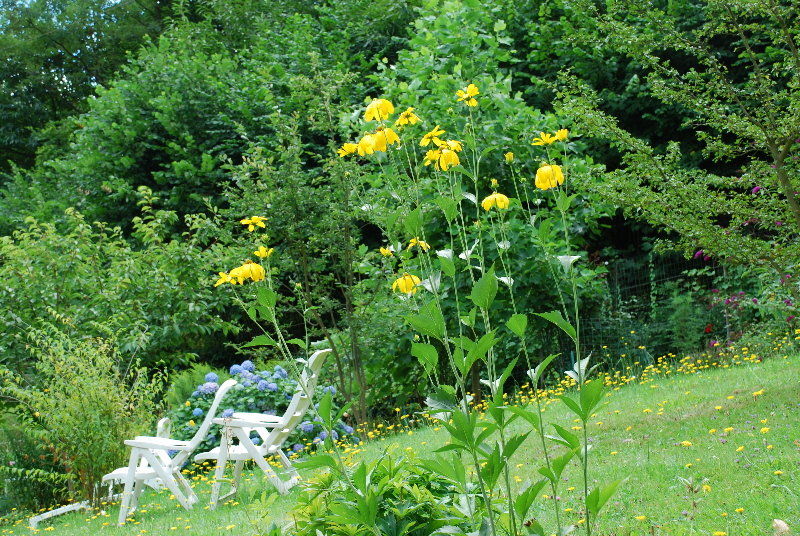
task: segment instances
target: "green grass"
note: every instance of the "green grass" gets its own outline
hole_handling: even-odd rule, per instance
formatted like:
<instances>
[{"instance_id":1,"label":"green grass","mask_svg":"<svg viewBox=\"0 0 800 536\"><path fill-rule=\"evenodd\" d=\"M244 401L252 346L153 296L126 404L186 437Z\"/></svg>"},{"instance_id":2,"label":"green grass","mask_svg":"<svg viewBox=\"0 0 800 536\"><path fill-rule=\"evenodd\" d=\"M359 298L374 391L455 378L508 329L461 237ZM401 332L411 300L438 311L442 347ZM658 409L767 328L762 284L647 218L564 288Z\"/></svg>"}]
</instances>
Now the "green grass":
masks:
<instances>
[{"instance_id":1,"label":"green grass","mask_svg":"<svg viewBox=\"0 0 800 536\"><path fill-rule=\"evenodd\" d=\"M632 384L612 392L605 407L593 418L589 433L593 445L590 477L602 482L625 477L629 478L605 510L596 534L617 535L661 534L666 535L710 535L717 531L735 535L771 534L771 519L780 517L797 531L800 527L800 359L795 357L723 369L710 369L691 375L673 375L643 384ZM199 481L196 488L201 499L194 511L183 511L163 493L145 492L135 523L115 528L117 506L110 506L104 514L74 514L60 517L51 525L54 535L118 534L183 534L188 535L257 534L271 522L286 523L299 489L279 498L268 508L261 503L270 486L263 484L257 474L252 474L237 499L210 512L206 507L210 484ZM424 428L370 443L359 456L373 458L388 448L424 456L447 439L441 429ZM576 522L581 485L576 465L566 472L560 504L567 519ZM543 462L533 439L515 454L514 471L521 480L536 479L536 470ZM545 412L546 419L573 426L556 401ZM679 477L710 485L710 490L690 493ZM31 531L21 524L13 527L0 527L0 534L25 534ZM549 502L539 501L542 511L533 513L541 520L550 520ZM765 394L755 397L751 394L761 389Z\"/></svg>"}]
</instances>

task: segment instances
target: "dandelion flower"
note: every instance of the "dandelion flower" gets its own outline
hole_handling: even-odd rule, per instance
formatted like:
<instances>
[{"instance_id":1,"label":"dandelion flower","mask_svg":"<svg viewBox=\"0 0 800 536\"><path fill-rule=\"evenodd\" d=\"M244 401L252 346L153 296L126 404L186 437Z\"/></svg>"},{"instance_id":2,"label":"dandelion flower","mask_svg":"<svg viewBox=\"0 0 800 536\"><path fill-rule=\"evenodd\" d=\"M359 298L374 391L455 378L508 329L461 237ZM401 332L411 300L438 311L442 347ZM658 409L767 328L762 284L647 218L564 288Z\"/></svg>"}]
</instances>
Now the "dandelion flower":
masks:
<instances>
[{"instance_id":1,"label":"dandelion flower","mask_svg":"<svg viewBox=\"0 0 800 536\"><path fill-rule=\"evenodd\" d=\"M364 118L365 121L380 120L387 120L391 114L394 113L394 107L392 103L385 99L373 99L367 107L365 111Z\"/></svg>"}]
</instances>

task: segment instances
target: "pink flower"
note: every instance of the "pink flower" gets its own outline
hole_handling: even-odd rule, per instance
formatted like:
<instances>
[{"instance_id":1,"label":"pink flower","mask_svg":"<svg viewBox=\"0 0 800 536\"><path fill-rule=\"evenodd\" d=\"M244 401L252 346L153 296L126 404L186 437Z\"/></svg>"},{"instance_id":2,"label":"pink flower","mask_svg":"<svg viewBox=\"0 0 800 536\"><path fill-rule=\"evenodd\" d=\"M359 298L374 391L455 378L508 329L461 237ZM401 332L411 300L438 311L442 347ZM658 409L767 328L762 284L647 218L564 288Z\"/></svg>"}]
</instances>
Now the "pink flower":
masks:
<instances>
[{"instance_id":1,"label":"pink flower","mask_svg":"<svg viewBox=\"0 0 800 536\"><path fill-rule=\"evenodd\" d=\"M694 254L693 258L696 259L697 259L703 256L704 251L701 249L700 249Z\"/></svg>"},{"instance_id":2,"label":"pink flower","mask_svg":"<svg viewBox=\"0 0 800 536\"><path fill-rule=\"evenodd\" d=\"M751 191L752 194L755 194L759 192L762 188L759 186L755 186Z\"/></svg>"}]
</instances>

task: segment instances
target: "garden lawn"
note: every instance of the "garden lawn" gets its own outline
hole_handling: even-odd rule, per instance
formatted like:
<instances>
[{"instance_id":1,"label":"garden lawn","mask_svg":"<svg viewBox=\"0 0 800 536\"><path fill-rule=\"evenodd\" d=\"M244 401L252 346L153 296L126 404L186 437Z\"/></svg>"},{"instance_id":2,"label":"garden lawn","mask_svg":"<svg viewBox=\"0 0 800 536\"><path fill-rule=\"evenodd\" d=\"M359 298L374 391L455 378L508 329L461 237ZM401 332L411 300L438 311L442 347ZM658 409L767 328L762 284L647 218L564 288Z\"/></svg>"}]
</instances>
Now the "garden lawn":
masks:
<instances>
[{"instance_id":1,"label":"garden lawn","mask_svg":"<svg viewBox=\"0 0 800 536\"><path fill-rule=\"evenodd\" d=\"M590 438L592 444L590 477L603 482L623 478L628 479L605 509L597 534L740 535L771 534L772 518L784 519L796 533L800 528L800 358L795 356L728 368L709 369L686 375L672 374L609 391L608 402L591 421ZM267 506L272 489L253 473L237 498L212 511L207 508L210 486L206 479L195 480L200 502L193 511L183 511L166 493L145 492L134 522L119 528L114 526L118 507L110 505L105 512L62 516L51 525L42 524L39 529L61 535L115 534L180 534L204 536L220 534L259 534L272 522L286 523L300 489L296 489ZM367 444L355 458L373 458L388 448L411 455L431 456L431 450L447 441L443 428L427 427L390 436ZM582 487L575 461L565 474L560 503L564 518L574 523L580 519L578 503ZM517 453L512 463L518 483L537 478L536 470L543 462L536 442L532 437ZM543 415L568 427L575 425L562 409L560 402L552 402ZM0 528L0 534L28 534L31 530L23 523ZM542 522L550 522L549 504L540 498L541 512L533 512ZM695 493L681 479L694 479Z\"/></svg>"}]
</instances>

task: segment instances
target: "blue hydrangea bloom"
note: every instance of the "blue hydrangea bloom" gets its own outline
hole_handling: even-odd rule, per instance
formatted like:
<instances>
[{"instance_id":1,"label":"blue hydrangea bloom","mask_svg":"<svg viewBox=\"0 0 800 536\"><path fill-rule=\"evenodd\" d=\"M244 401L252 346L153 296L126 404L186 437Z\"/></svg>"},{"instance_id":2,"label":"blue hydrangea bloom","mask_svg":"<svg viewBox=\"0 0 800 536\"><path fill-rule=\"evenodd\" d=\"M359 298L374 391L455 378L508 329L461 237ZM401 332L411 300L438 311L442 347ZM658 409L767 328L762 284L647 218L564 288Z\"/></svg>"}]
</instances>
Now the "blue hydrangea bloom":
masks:
<instances>
[{"instance_id":1,"label":"blue hydrangea bloom","mask_svg":"<svg viewBox=\"0 0 800 536\"><path fill-rule=\"evenodd\" d=\"M326 393L330 392L333 396L334 395L336 394L336 390L335 386L331 385L323 388L323 392Z\"/></svg>"},{"instance_id":2,"label":"blue hydrangea bloom","mask_svg":"<svg viewBox=\"0 0 800 536\"><path fill-rule=\"evenodd\" d=\"M286 370L279 365L275 365L274 372L273 376L280 379L284 379L288 378L288 374Z\"/></svg>"},{"instance_id":3,"label":"blue hydrangea bloom","mask_svg":"<svg viewBox=\"0 0 800 536\"><path fill-rule=\"evenodd\" d=\"M295 452L299 452L303 450L304 450L304 446L301 444L297 443L293 445L292 450Z\"/></svg>"},{"instance_id":4,"label":"blue hydrangea bloom","mask_svg":"<svg viewBox=\"0 0 800 536\"><path fill-rule=\"evenodd\" d=\"M259 380L256 386L259 391L263 391L267 389L268 382L267 381L262 379L263 380Z\"/></svg>"},{"instance_id":5,"label":"blue hydrangea bloom","mask_svg":"<svg viewBox=\"0 0 800 536\"><path fill-rule=\"evenodd\" d=\"M323 430L323 431L320 432L317 437L322 440L325 440L328 436L327 432Z\"/></svg>"},{"instance_id":6,"label":"blue hydrangea bloom","mask_svg":"<svg viewBox=\"0 0 800 536\"><path fill-rule=\"evenodd\" d=\"M276 415L276 411L273 409L268 409L261 412L265 415L269 415L274 416Z\"/></svg>"},{"instance_id":7,"label":"blue hydrangea bloom","mask_svg":"<svg viewBox=\"0 0 800 536\"><path fill-rule=\"evenodd\" d=\"M331 432L331 436L333 440L337 440L339 439L339 435L338 435L337 431L333 430Z\"/></svg>"},{"instance_id":8,"label":"blue hydrangea bloom","mask_svg":"<svg viewBox=\"0 0 800 536\"><path fill-rule=\"evenodd\" d=\"M233 375L239 374L244 371L243 370L241 366L237 364L235 364L230 367L230 374Z\"/></svg>"},{"instance_id":9,"label":"blue hydrangea bloom","mask_svg":"<svg viewBox=\"0 0 800 536\"><path fill-rule=\"evenodd\" d=\"M266 386L266 389L270 391L274 392L278 390L278 386L276 383L272 382L268 382Z\"/></svg>"},{"instance_id":10,"label":"blue hydrangea bloom","mask_svg":"<svg viewBox=\"0 0 800 536\"><path fill-rule=\"evenodd\" d=\"M254 445L259 445L261 442L262 441L260 436L254 436L256 437L251 437L251 441L252 441Z\"/></svg>"},{"instance_id":11,"label":"blue hydrangea bloom","mask_svg":"<svg viewBox=\"0 0 800 536\"><path fill-rule=\"evenodd\" d=\"M195 398L199 396L200 394L199 390L195 390L191 395L191 397L195 397Z\"/></svg>"},{"instance_id":12,"label":"blue hydrangea bloom","mask_svg":"<svg viewBox=\"0 0 800 536\"><path fill-rule=\"evenodd\" d=\"M169 457L171 457L175 456L178 452L177 450L168 450L167 453Z\"/></svg>"},{"instance_id":13,"label":"blue hydrangea bloom","mask_svg":"<svg viewBox=\"0 0 800 536\"><path fill-rule=\"evenodd\" d=\"M299 426L300 430L305 433L309 433L313 431L314 429L314 424L308 421L303 421Z\"/></svg>"},{"instance_id":14,"label":"blue hydrangea bloom","mask_svg":"<svg viewBox=\"0 0 800 536\"><path fill-rule=\"evenodd\" d=\"M284 397L286 400L290 400L294 397L292 395L288 393L284 393Z\"/></svg>"},{"instance_id":15,"label":"blue hydrangea bloom","mask_svg":"<svg viewBox=\"0 0 800 536\"><path fill-rule=\"evenodd\" d=\"M241 378L242 378L249 381L254 382L258 380L258 376L257 376L251 372L246 370L245 370L240 374Z\"/></svg>"},{"instance_id":16,"label":"blue hydrangea bloom","mask_svg":"<svg viewBox=\"0 0 800 536\"><path fill-rule=\"evenodd\" d=\"M249 360L245 360L241 365L241 368L246 371L251 372L255 371L255 366L253 362Z\"/></svg>"},{"instance_id":17,"label":"blue hydrangea bloom","mask_svg":"<svg viewBox=\"0 0 800 536\"><path fill-rule=\"evenodd\" d=\"M243 380L241 383L242 386L245 387L249 387L253 384L251 381L247 380Z\"/></svg>"},{"instance_id":18,"label":"blue hydrangea bloom","mask_svg":"<svg viewBox=\"0 0 800 536\"><path fill-rule=\"evenodd\" d=\"M223 418L227 418L232 416L234 412L234 410L229 408L224 410L221 415Z\"/></svg>"},{"instance_id":19,"label":"blue hydrangea bloom","mask_svg":"<svg viewBox=\"0 0 800 536\"><path fill-rule=\"evenodd\" d=\"M206 436L205 440L208 441L213 441L217 439L217 437L215 434L211 433L210 433Z\"/></svg>"},{"instance_id":20,"label":"blue hydrangea bloom","mask_svg":"<svg viewBox=\"0 0 800 536\"><path fill-rule=\"evenodd\" d=\"M200 408L195 408L192 413L193 416L196 417L200 417L204 415L204 411Z\"/></svg>"},{"instance_id":21,"label":"blue hydrangea bloom","mask_svg":"<svg viewBox=\"0 0 800 536\"><path fill-rule=\"evenodd\" d=\"M217 374L213 372L209 372L209 373L205 375L205 382L218 382L219 378Z\"/></svg>"},{"instance_id":22,"label":"blue hydrangea bloom","mask_svg":"<svg viewBox=\"0 0 800 536\"><path fill-rule=\"evenodd\" d=\"M213 394L218 390L219 386L216 382L207 382L197 388L199 392L205 394Z\"/></svg>"},{"instance_id":23,"label":"blue hydrangea bloom","mask_svg":"<svg viewBox=\"0 0 800 536\"><path fill-rule=\"evenodd\" d=\"M345 424L342 428L344 432L344 433L349 435L353 433L354 432L354 428L350 426Z\"/></svg>"}]
</instances>

